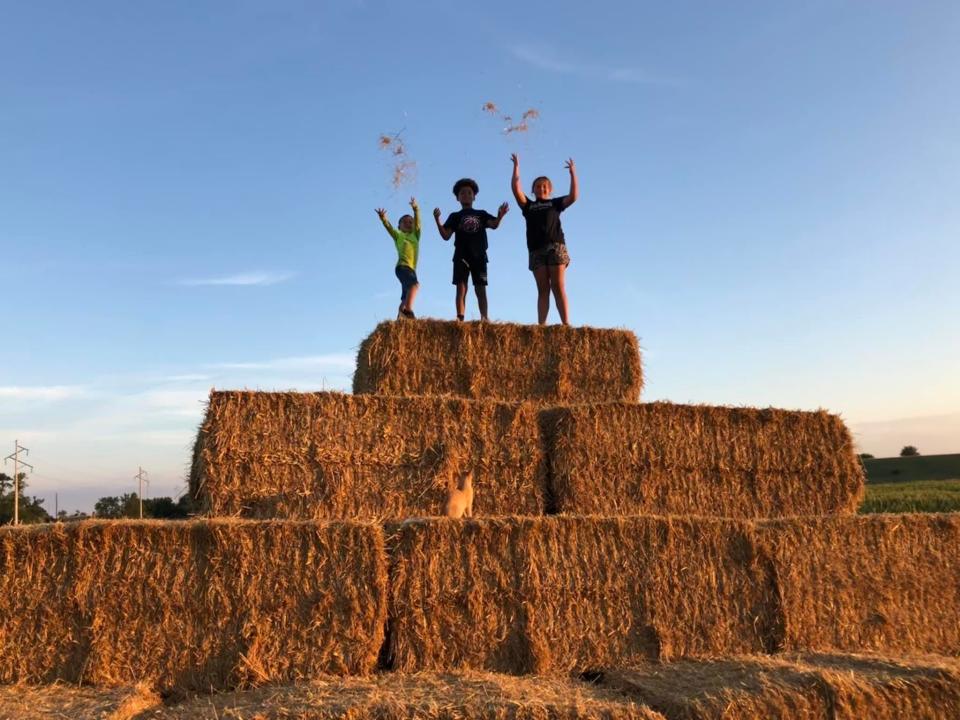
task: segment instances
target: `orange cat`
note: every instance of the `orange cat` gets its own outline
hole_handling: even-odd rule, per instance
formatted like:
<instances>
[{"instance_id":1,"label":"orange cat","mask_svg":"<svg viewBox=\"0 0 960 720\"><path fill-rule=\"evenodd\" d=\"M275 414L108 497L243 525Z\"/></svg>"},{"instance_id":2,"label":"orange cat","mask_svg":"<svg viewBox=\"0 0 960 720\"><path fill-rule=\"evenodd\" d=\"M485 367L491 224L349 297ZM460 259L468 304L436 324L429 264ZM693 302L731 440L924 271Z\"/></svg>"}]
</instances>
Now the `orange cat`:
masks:
<instances>
[{"instance_id":1,"label":"orange cat","mask_svg":"<svg viewBox=\"0 0 960 720\"><path fill-rule=\"evenodd\" d=\"M472 472L460 476L460 479L455 486L451 482L446 510L446 516L453 518L472 517L472 509L474 496Z\"/></svg>"}]
</instances>

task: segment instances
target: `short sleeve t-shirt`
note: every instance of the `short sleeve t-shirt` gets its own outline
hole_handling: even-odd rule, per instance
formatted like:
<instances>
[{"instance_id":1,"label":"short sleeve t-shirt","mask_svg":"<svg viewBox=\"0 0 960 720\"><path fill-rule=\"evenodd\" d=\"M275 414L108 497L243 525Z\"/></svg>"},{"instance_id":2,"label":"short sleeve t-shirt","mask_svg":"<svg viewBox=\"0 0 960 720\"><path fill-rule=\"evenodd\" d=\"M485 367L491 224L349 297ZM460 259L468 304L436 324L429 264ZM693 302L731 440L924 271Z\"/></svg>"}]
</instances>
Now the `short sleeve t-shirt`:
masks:
<instances>
[{"instance_id":1,"label":"short sleeve t-shirt","mask_svg":"<svg viewBox=\"0 0 960 720\"><path fill-rule=\"evenodd\" d=\"M487 222L496 219L486 211L469 208L451 213L443 225L447 229L452 229L455 233L455 253L475 257L479 257L486 253L488 247L487 232Z\"/></svg>"},{"instance_id":2,"label":"short sleeve t-shirt","mask_svg":"<svg viewBox=\"0 0 960 720\"><path fill-rule=\"evenodd\" d=\"M523 215L526 220L526 232L527 246L529 251L539 250L551 244L564 244L565 240L560 221L560 214L565 208L565 196L540 201L533 199L528 199L527 203L520 206Z\"/></svg>"}]
</instances>

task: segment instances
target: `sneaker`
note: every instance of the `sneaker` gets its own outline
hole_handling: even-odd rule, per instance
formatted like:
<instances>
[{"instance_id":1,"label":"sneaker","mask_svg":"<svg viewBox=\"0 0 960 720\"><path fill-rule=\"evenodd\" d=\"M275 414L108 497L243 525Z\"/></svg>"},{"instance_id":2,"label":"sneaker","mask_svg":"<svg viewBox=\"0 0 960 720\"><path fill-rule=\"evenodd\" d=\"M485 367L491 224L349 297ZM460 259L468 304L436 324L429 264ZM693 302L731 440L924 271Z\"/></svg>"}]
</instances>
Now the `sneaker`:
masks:
<instances>
[{"instance_id":1,"label":"sneaker","mask_svg":"<svg viewBox=\"0 0 960 720\"><path fill-rule=\"evenodd\" d=\"M413 311L411 310L407 310L401 309L400 311L403 317L407 318L408 319L416 319L416 317Z\"/></svg>"}]
</instances>

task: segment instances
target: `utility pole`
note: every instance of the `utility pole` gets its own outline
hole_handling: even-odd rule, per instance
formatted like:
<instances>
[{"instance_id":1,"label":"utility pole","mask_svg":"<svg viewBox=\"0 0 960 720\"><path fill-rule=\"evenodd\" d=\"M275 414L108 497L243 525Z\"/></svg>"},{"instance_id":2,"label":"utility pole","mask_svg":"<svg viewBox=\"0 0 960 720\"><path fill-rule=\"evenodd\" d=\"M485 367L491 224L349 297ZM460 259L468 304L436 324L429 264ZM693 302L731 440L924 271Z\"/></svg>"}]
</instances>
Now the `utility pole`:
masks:
<instances>
[{"instance_id":1,"label":"utility pole","mask_svg":"<svg viewBox=\"0 0 960 720\"><path fill-rule=\"evenodd\" d=\"M29 455L29 449L19 445L18 440L15 440L15 451L4 459L4 465L9 460L13 460L14 470L14 516L13 525L19 525L19 492L20 488L19 481L19 466L26 467L33 471L33 466L20 459L20 454Z\"/></svg>"},{"instance_id":2,"label":"utility pole","mask_svg":"<svg viewBox=\"0 0 960 720\"><path fill-rule=\"evenodd\" d=\"M148 473L144 471L142 467L138 466L138 474L134 478L138 480L139 517L142 521L143 517L143 485L145 481L149 485Z\"/></svg>"}]
</instances>

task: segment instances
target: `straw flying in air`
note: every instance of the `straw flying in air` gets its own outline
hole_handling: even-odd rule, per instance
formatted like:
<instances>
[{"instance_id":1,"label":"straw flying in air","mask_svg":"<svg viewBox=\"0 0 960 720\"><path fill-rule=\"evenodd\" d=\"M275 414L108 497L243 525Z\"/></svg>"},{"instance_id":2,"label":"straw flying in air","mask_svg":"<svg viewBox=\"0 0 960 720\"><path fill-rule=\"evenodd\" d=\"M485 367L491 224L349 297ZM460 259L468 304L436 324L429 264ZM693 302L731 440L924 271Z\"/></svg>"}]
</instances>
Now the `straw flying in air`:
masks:
<instances>
[{"instance_id":1,"label":"straw flying in air","mask_svg":"<svg viewBox=\"0 0 960 720\"><path fill-rule=\"evenodd\" d=\"M515 121L514 115L505 115L493 101L488 101L481 106L483 111L499 119L504 125L502 132L505 136L518 132L527 132L530 128L530 124L540 118L540 112L534 108L530 108L521 115L519 121Z\"/></svg>"},{"instance_id":2,"label":"straw flying in air","mask_svg":"<svg viewBox=\"0 0 960 720\"><path fill-rule=\"evenodd\" d=\"M410 158L404 141L401 137L403 130L392 135L381 134L378 140L378 147L383 151L388 152L391 160L392 184L396 190L415 179L416 173L416 161Z\"/></svg>"}]
</instances>

